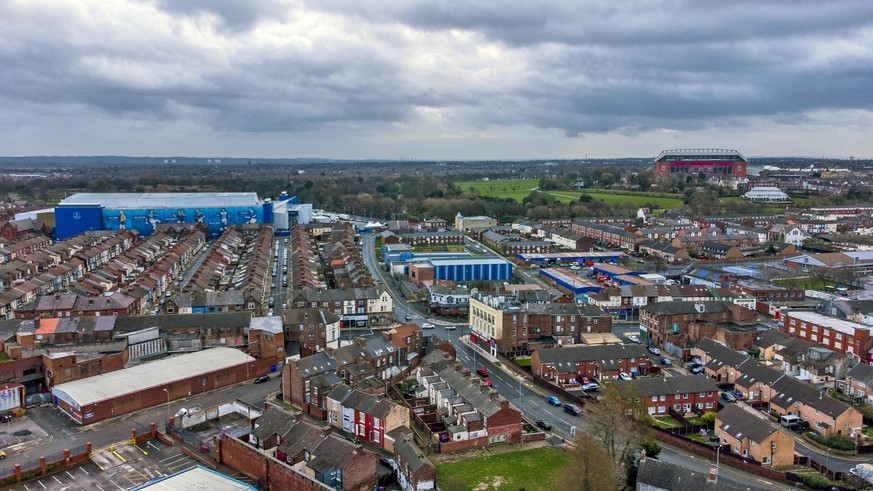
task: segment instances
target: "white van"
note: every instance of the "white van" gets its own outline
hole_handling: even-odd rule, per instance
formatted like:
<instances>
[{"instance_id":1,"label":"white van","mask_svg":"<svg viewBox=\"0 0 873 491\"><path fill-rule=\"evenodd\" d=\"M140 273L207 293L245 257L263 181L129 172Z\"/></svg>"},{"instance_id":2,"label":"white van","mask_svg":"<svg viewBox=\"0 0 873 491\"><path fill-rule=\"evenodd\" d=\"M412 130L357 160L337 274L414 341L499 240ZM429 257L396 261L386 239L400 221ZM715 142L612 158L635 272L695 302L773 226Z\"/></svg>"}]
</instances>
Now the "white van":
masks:
<instances>
[{"instance_id":1,"label":"white van","mask_svg":"<svg viewBox=\"0 0 873 491\"><path fill-rule=\"evenodd\" d=\"M790 428L793 427L798 426L802 421L798 415L791 414L787 414L780 417L780 422L782 426Z\"/></svg>"}]
</instances>

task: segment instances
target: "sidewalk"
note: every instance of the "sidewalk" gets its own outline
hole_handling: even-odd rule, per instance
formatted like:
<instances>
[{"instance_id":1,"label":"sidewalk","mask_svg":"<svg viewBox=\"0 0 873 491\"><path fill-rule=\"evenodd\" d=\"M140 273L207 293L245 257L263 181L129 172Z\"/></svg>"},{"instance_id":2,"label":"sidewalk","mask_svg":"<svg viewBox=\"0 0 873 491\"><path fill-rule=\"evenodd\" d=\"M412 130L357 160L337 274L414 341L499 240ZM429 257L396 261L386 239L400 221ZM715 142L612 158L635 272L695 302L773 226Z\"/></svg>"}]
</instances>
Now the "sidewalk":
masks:
<instances>
[{"instance_id":1,"label":"sidewalk","mask_svg":"<svg viewBox=\"0 0 873 491\"><path fill-rule=\"evenodd\" d=\"M479 346L469 342L468 335L462 335L459 338L464 344L486 359L508 376L516 380L521 380L522 385L531 391L543 397L554 395L543 388L531 383L525 378L519 375L512 370L505 367L503 362L487 353Z\"/></svg>"}]
</instances>

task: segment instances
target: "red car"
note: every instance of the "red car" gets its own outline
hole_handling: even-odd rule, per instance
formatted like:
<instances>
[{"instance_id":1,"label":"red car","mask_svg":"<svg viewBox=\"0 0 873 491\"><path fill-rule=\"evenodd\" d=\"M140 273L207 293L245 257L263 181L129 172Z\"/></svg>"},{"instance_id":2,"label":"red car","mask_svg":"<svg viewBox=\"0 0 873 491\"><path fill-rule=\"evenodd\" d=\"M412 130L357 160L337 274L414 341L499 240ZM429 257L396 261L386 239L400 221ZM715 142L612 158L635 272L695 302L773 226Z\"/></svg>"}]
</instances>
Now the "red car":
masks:
<instances>
[{"instance_id":1,"label":"red car","mask_svg":"<svg viewBox=\"0 0 873 491\"><path fill-rule=\"evenodd\" d=\"M490 387L494 387L492 385L492 383L489 378L486 377L481 379L483 383Z\"/></svg>"},{"instance_id":2,"label":"red car","mask_svg":"<svg viewBox=\"0 0 873 491\"><path fill-rule=\"evenodd\" d=\"M489 375L489 371L485 368L478 368L476 371L477 374L484 377Z\"/></svg>"}]
</instances>

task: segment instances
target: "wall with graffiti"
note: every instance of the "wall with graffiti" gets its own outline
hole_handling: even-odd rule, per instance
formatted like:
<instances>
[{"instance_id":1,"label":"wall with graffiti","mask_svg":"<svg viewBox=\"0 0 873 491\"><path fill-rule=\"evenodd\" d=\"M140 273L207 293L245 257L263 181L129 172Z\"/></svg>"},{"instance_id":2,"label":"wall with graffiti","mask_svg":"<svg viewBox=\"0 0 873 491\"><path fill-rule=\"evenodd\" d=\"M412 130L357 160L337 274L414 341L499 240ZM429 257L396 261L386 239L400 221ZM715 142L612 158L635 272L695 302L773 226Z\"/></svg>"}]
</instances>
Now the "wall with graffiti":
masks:
<instances>
[{"instance_id":1,"label":"wall with graffiti","mask_svg":"<svg viewBox=\"0 0 873 491\"><path fill-rule=\"evenodd\" d=\"M143 209L103 210L103 229L108 230L117 230L121 229L136 230L144 235L152 234L156 224L189 223L201 223L207 226L211 234L220 234L228 225L243 224L263 223L264 215L263 207L258 207L196 208L185 208L171 209L167 208L149 209Z\"/></svg>"}]
</instances>

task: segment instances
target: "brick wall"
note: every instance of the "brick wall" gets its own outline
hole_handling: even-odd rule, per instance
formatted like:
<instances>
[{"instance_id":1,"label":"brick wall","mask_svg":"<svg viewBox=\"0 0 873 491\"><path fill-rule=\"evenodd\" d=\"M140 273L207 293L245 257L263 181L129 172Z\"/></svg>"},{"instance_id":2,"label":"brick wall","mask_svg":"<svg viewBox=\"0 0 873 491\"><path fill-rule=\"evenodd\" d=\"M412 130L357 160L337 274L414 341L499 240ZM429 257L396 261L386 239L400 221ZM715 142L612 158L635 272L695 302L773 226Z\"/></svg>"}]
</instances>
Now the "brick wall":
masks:
<instances>
[{"instance_id":1,"label":"brick wall","mask_svg":"<svg viewBox=\"0 0 873 491\"><path fill-rule=\"evenodd\" d=\"M215 438L215 457L217 462L232 468L253 479L258 479L263 489L313 491L325 491L331 489L318 482L311 479L293 469L289 466L269 456L260 453L254 448L238 439L231 437L227 437L220 439Z\"/></svg>"}]
</instances>

